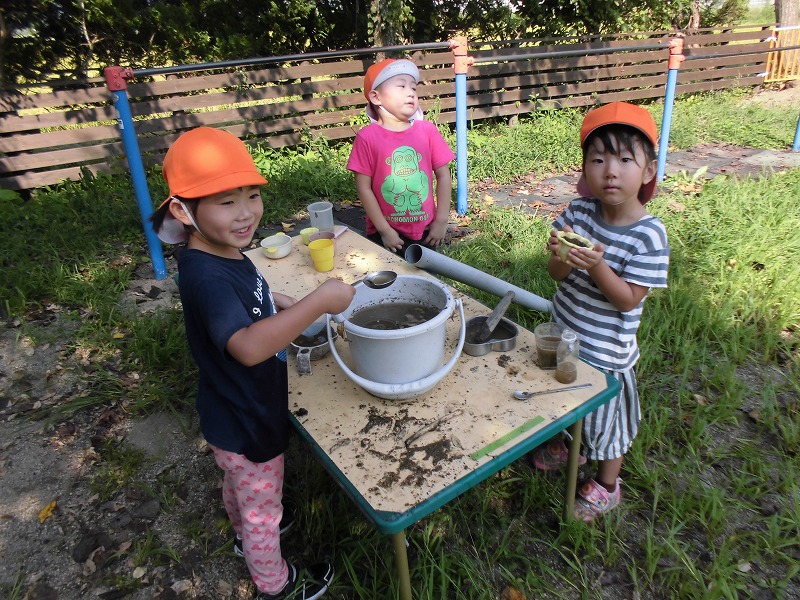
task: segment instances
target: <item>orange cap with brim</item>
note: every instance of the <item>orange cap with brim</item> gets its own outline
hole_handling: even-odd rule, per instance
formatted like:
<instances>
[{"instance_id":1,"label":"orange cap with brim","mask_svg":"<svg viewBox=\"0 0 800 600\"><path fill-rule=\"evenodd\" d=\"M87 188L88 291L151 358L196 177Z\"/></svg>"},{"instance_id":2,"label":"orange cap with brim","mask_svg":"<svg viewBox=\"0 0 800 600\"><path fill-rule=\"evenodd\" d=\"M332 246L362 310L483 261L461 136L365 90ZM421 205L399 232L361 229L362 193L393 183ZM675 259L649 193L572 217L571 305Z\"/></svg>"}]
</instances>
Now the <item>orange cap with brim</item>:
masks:
<instances>
[{"instance_id":1,"label":"orange cap with brim","mask_svg":"<svg viewBox=\"0 0 800 600\"><path fill-rule=\"evenodd\" d=\"M651 114L645 109L639 106L624 102L613 102L588 112L580 129L580 140L582 149L588 136L593 132L603 126L614 124L628 125L638 130L652 143L655 149L658 145L658 132L656 124ZM657 183L655 176L651 181L641 186L638 197L642 204L648 202L654 195ZM585 179L582 174L578 182L578 193L582 196L590 195Z\"/></svg>"},{"instance_id":2,"label":"orange cap with brim","mask_svg":"<svg viewBox=\"0 0 800 600\"><path fill-rule=\"evenodd\" d=\"M183 134L174 142L167 152L163 165L162 174L169 187L170 196L161 204L160 209L174 197L191 199L200 198L241 187L262 185L269 183L258 171L246 146L240 139L227 131L206 127L198 127ZM183 225L168 212L158 232L159 239L167 243L179 243L187 239Z\"/></svg>"},{"instance_id":3,"label":"orange cap with brim","mask_svg":"<svg viewBox=\"0 0 800 600\"><path fill-rule=\"evenodd\" d=\"M370 100L370 92L392 77L399 75L409 75L419 84L420 75L418 67L409 59L396 59L388 58L370 66L367 70L364 80L364 95L367 100L366 113L372 123L379 120L376 108ZM423 119L422 109L420 107L410 121Z\"/></svg>"},{"instance_id":4,"label":"orange cap with brim","mask_svg":"<svg viewBox=\"0 0 800 600\"><path fill-rule=\"evenodd\" d=\"M367 70L364 81L364 95L368 102L370 92L392 77L403 74L411 76L418 84L419 80L419 69L411 60L405 59L396 59L388 58L370 66Z\"/></svg>"}]
</instances>

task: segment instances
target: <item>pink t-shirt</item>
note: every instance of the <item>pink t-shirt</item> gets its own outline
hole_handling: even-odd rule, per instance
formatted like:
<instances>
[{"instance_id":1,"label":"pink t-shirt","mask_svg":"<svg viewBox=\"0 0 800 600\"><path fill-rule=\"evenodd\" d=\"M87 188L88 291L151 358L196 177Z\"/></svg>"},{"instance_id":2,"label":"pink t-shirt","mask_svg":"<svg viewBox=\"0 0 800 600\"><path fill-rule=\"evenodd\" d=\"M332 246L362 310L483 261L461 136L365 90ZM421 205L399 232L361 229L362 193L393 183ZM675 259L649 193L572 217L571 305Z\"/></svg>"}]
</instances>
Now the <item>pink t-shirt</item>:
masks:
<instances>
[{"instance_id":1,"label":"pink t-shirt","mask_svg":"<svg viewBox=\"0 0 800 600\"><path fill-rule=\"evenodd\" d=\"M411 127L402 132L389 131L376 122L363 128L357 134L347 165L348 170L371 177L373 192L378 200L383 214L392 228L411 239L419 240L428 224L434 219L436 208L434 198L434 170L452 161L456 157L432 122L416 119ZM367 217L366 222L366 234L377 233L373 224Z\"/></svg>"}]
</instances>

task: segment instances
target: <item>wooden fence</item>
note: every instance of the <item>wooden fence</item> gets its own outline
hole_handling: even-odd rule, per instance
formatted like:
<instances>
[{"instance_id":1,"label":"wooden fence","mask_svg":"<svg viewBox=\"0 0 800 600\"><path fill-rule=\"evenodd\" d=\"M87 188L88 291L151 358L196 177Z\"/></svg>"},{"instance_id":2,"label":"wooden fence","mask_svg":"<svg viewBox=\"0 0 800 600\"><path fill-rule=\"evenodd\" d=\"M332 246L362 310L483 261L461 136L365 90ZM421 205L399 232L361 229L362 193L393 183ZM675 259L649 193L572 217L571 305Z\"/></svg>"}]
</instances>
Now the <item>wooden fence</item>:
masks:
<instances>
[{"instance_id":1,"label":"wooden fence","mask_svg":"<svg viewBox=\"0 0 800 600\"><path fill-rule=\"evenodd\" d=\"M141 151L147 166L160 162L167 148L182 131L202 124L223 128L246 140L277 147L300 144L309 136L324 136L331 140L351 139L364 123L363 73L375 57L288 62L278 65L183 73L130 82L127 91ZM470 55L480 62L469 69L467 84L467 122L524 115L543 108L593 105L618 100L663 99L667 73L668 41L676 35L667 31L636 34L470 44ZM0 90L0 188L27 189L79 178L83 171L126 171L126 164L110 93L101 77L80 82L52 83L20 90ZM760 84L763 80L772 25L703 31L684 37L686 56L704 57L686 61L678 74L677 94ZM456 122L452 51L416 52L410 56L420 67L422 80L418 89L423 109L440 123ZM514 60L514 56L564 51L576 51L569 56ZM631 48L657 44L664 49L636 50Z\"/></svg>"}]
</instances>

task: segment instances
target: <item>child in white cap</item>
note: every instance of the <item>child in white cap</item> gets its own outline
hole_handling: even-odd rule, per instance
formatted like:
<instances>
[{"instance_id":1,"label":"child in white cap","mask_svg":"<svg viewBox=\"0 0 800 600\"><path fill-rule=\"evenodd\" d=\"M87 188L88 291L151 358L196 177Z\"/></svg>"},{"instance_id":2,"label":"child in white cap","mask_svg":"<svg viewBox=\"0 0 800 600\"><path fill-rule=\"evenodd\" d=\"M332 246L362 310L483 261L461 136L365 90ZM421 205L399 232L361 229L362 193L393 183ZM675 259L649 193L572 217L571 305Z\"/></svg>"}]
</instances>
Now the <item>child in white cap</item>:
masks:
<instances>
[{"instance_id":1,"label":"child in white cap","mask_svg":"<svg viewBox=\"0 0 800 600\"><path fill-rule=\"evenodd\" d=\"M455 156L434 124L423 120L417 94L419 71L412 61L405 59L386 59L369 67L365 76L364 93L368 103L367 113L372 123L358 132L346 167L354 173L358 196L366 213L366 232L369 239L396 253L402 252L408 244L417 243L433 249L443 242L447 231L452 189L450 165Z\"/></svg>"},{"instance_id":2,"label":"child in white cap","mask_svg":"<svg viewBox=\"0 0 800 600\"><path fill-rule=\"evenodd\" d=\"M223 501L236 535L235 550L244 557L256 588L256 600L317 599L325 593L334 575L333 566L324 562L302 568L283 559L279 535L290 527L283 505L284 456L289 437L287 345L322 314L345 311L354 295L354 287L336 279L329 279L301 300L272 291L253 263L241 251L250 245L264 211L259 187L267 182L257 169L244 143L229 132L200 126L181 135L168 150L162 170L171 194L153 215L153 225L162 242L187 244L178 256L179 283L187 340L199 373L196 402L202 434L212 448L216 462L224 472Z\"/></svg>"}]
</instances>

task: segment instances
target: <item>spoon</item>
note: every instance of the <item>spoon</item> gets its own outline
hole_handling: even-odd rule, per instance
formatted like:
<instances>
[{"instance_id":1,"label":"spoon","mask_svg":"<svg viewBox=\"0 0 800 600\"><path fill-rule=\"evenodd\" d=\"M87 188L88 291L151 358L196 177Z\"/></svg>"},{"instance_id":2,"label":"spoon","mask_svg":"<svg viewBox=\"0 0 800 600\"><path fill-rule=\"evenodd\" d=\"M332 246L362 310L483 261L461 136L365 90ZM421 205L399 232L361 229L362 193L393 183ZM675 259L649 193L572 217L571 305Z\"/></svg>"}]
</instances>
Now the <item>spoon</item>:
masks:
<instances>
[{"instance_id":1,"label":"spoon","mask_svg":"<svg viewBox=\"0 0 800 600\"><path fill-rule=\"evenodd\" d=\"M393 284L397 277L397 273L390 271L378 271L367 274L362 280L355 282L351 285L355 286L360 283L362 283L367 287L373 289L383 289ZM341 313L332 315L331 318L337 323L343 323L346 319Z\"/></svg>"},{"instance_id":2,"label":"spoon","mask_svg":"<svg viewBox=\"0 0 800 600\"><path fill-rule=\"evenodd\" d=\"M370 273L363 278L362 282L368 287L374 289L383 289L393 284L397 277L397 273L390 271L378 271L376 272Z\"/></svg>"},{"instance_id":3,"label":"spoon","mask_svg":"<svg viewBox=\"0 0 800 600\"><path fill-rule=\"evenodd\" d=\"M586 383L582 384L552 389L548 389L532 392L528 392L517 390L513 392L513 397L518 400L527 400L535 396L575 390L591 387L593 383Z\"/></svg>"}]
</instances>

